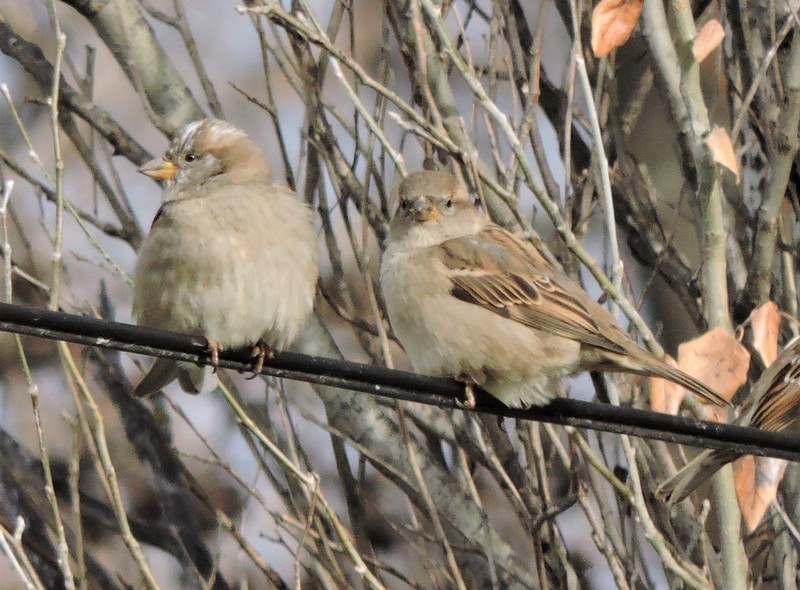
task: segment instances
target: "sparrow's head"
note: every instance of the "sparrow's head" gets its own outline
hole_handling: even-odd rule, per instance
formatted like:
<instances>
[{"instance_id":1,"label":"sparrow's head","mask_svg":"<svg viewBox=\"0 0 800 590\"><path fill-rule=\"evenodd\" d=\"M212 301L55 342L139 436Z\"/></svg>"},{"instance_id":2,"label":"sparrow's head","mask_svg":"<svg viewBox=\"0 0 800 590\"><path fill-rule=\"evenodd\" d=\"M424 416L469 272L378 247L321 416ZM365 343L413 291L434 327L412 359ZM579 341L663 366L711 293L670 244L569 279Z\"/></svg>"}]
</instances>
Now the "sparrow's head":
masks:
<instances>
[{"instance_id":1,"label":"sparrow's head","mask_svg":"<svg viewBox=\"0 0 800 590\"><path fill-rule=\"evenodd\" d=\"M454 237L472 234L483 225L483 219L475 209L463 184L454 175L440 171L422 171L408 176L401 183L398 191L399 205L392 223L390 238L394 240L412 236L418 241L438 243Z\"/></svg>"},{"instance_id":2,"label":"sparrow's head","mask_svg":"<svg viewBox=\"0 0 800 590\"><path fill-rule=\"evenodd\" d=\"M167 190L174 198L190 196L198 189L217 182L244 184L252 182L269 182L271 178L268 165L262 151L242 130L227 122L215 119L204 119L186 125L175 137L164 155L144 164L138 171L157 180L165 181Z\"/></svg>"}]
</instances>

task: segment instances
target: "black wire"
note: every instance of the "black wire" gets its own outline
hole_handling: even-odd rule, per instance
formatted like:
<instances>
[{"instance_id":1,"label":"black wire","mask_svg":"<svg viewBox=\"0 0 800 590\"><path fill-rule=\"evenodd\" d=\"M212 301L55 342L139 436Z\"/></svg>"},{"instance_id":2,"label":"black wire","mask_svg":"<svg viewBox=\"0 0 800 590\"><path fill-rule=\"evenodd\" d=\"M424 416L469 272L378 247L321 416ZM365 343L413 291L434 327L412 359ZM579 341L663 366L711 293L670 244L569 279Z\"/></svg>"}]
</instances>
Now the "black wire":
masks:
<instances>
[{"instance_id":1,"label":"black wire","mask_svg":"<svg viewBox=\"0 0 800 590\"><path fill-rule=\"evenodd\" d=\"M545 407L522 410L508 408L487 393L479 391L475 411L506 417L525 419L643 437L707 448L734 449L742 453L776 457L800 461L800 438L783 433L700 420L685 416L675 416L631 408L559 398ZM0 330L141 354L204 364L211 363L204 338L59 312L4 303L0 303ZM460 408L459 402L463 397L463 386L453 381L352 362L287 352L276 352L274 357L266 360L262 373L271 376L308 382L397 399L451 408ZM249 350L223 351L220 357L220 367L246 372L253 366Z\"/></svg>"}]
</instances>

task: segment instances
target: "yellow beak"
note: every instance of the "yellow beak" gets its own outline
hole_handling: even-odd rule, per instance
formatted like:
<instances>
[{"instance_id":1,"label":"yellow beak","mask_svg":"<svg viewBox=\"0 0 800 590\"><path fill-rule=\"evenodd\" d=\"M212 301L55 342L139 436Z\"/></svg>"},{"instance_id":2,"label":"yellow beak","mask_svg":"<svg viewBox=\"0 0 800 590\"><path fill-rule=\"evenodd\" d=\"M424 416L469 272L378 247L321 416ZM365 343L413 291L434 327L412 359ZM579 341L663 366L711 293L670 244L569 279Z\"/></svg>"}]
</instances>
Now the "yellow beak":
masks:
<instances>
[{"instance_id":1,"label":"yellow beak","mask_svg":"<svg viewBox=\"0 0 800 590\"><path fill-rule=\"evenodd\" d=\"M166 160L163 158L156 158L146 163L139 168L138 171L156 180L171 180L174 176L178 168L170 161Z\"/></svg>"},{"instance_id":2,"label":"yellow beak","mask_svg":"<svg viewBox=\"0 0 800 590\"><path fill-rule=\"evenodd\" d=\"M435 220L440 215L440 211L437 206L432 203L429 199L423 197L416 200L411 206L409 211L413 219L419 222L423 222Z\"/></svg>"}]
</instances>

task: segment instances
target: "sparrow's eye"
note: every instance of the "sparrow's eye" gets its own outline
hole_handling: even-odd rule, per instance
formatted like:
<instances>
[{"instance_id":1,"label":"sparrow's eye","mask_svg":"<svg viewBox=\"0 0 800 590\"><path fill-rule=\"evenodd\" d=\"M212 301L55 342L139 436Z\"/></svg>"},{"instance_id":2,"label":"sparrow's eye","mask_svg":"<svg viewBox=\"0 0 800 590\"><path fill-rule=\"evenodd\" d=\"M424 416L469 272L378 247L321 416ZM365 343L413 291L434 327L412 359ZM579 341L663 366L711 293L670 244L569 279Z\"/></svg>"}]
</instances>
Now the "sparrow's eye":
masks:
<instances>
[{"instance_id":1,"label":"sparrow's eye","mask_svg":"<svg viewBox=\"0 0 800 590\"><path fill-rule=\"evenodd\" d=\"M445 204L448 209L452 207L452 199L448 199Z\"/></svg>"},{"instance_id":2,"label":"sparrow's eye","mask_svg":"<svg viewBox=\"0 0 800 590\"><path fill-rule=\"evenodd\" d=\"M400 208L404 210L408 208L408 202L404 200L401 200L400 203Z\"/></svg>"},{"instance_id":3,"label":"sparrow's eye","mask_svg":"<svg viewBox=\"0 0 800 590\"><path fill-rule=\"evenodd\" d=\"M190 153L186 153L183 157L183 160L188 163L191 163L197 160L197 156L193 153L189 152Z\"/></svg>"}]
</instances>

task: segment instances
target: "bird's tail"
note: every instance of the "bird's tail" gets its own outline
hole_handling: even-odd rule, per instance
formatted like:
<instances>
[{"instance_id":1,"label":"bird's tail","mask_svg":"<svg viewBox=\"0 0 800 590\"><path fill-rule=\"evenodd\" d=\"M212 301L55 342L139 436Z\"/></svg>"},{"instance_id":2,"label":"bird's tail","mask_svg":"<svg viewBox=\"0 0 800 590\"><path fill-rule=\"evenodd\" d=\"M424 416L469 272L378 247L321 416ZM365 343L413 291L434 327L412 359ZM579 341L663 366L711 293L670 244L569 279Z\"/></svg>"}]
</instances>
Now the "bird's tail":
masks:
<instances>
[{"instance_id":1,"label":"bird's tail","mask_svg":"<svg viewBox=\"0 0 800 590\"><path fill-rule=\"evenodd\" d=\"M658 376L678 384L684 387L705 400L720 407L731 406L730 401L723 397L706 385L695 378L682 371L663 362L657 360L652 367L652 372Z\"/></svg>"},{"instance_id":2,"label":"bird's tail","mask_svg":"<svg viewBox=\"0 0 800 590\"><path fill-rule=\"evenodd\" d=\"M699 486L725 465L738 458L739 454L734 451L728 450L706 449L671 477L663 482L656 490L656 496L669 504L673 504L681 501L687 497Z\"/></svg>"},{"instance_id":3,"label":"bird's tail","mask_svg":"<svg viewBox=\"0 0 800 590\"><path fill-rule=\"evenodd\" d=\"M679 369L664 362L643 350L622 355L608 355L608 370L614 370L649 375L655 375L680 385L697 395L708 402L721 407L730 406L731 402L703 383Z\"/></svg>"},{"instance_id":4,"label":"bird's tail","mask_svg":"<svg viewBox=\"0 0 800 590\"><path fill-rule=\"evenodd\" d=\"M219 382L211 367L205 366L199 366L183 363L179 363L171 359L159 357L139 384L134 388L134 397L147 398L163 388L177 378L183 390L191 394L206 393L214 390Z\"/></svg>"},{"instance_id":5,"label":"bird's tail","mask_svg":"<svg viewBox=\"0 0 800 590\"><path fill-rule=\"evenodd\" d=\"M213 367L209 366L185 366L180 369L178 376L179 382L183 390L188 393L195 394L205 394L210 392L217 388L219 382Z\"/></svg>"},{"instance_id":6,"label":"bird's tail","mask_svg":"<svg viewBox=\"0 0 800 590\"><path fill-rule=\"evenodd\" d=\"M142 398L149 397L164 387L177 377L179 372L178 364L174 360L163 358L158 358L143 379L134 389L134 396Z\"/></svg>"}]
</instances>

